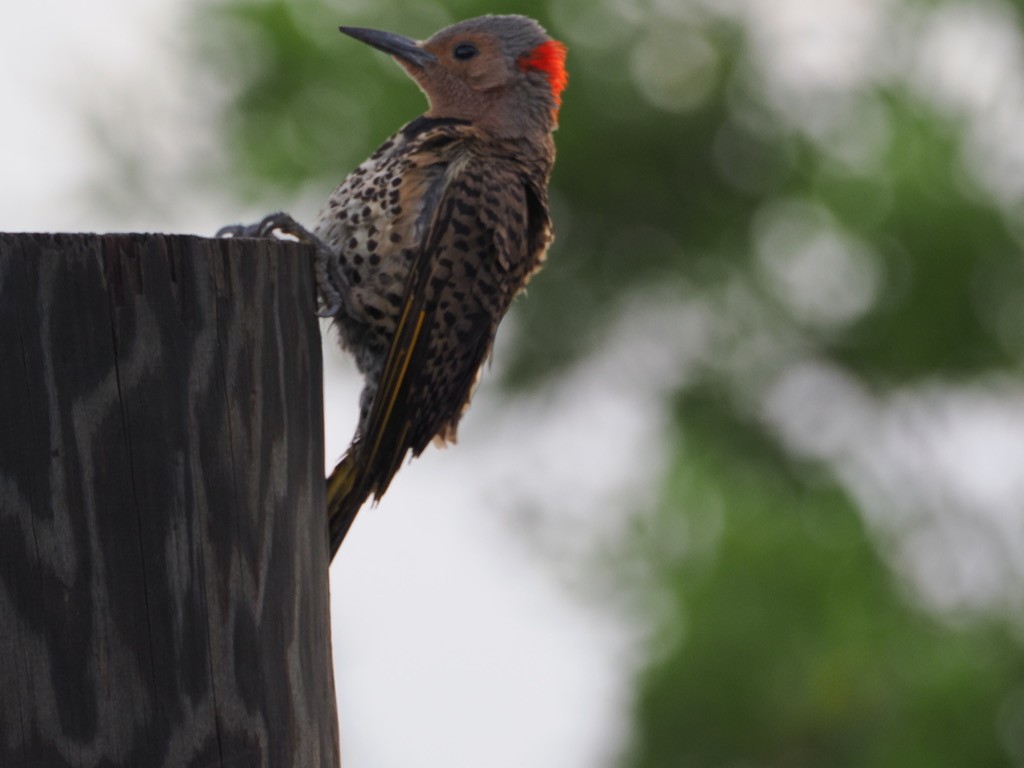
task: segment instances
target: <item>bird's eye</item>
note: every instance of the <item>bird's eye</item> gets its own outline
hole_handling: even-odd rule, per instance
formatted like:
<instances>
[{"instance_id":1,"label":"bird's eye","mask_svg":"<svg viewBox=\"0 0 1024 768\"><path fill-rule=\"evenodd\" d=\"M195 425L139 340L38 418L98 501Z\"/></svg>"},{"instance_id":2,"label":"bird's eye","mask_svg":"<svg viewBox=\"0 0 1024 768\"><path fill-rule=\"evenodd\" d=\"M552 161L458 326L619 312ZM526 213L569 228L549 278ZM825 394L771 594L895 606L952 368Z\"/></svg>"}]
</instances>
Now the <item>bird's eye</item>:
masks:
<instances>
[{"instance_id":1,"label":"bird's eye","mask_svg":"<svg viewBox=\"0 0 1024 768\"><path fill-rule=\"evenodd\" d=\"M469 60L478 54L478 49L471 43L462 43L453 48L453 55L455 59L462 60Z\"/></svg>"}]
</instances>

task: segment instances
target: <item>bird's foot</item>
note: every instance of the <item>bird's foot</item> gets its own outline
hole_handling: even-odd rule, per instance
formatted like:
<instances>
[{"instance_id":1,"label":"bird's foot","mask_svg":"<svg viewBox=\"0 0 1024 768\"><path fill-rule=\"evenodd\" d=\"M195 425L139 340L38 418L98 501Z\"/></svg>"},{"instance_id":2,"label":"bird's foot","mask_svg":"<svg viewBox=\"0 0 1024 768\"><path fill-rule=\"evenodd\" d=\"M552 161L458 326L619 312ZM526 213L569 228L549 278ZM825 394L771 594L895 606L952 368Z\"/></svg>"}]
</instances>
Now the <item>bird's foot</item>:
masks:
<instances>
[{"instance_id":1,"label":"bird's foot","mask_svg":"<svg viewBox=\"0 0 1024 768\"><path fill-rule=\"evenodd\" d=\"M317 237L306 229L287 213L279 211L268 215L258 222L251 224L237 224L225 226L218 230L215 237L239 237L262 238L285 236L301 242L308 243L318 241Z\"/></svg>"},{"instance_id":2,"label":"bird's foot","mask_svg":"<svg viewBox=\"0 0 1024 768\"><path fill-rule=\"evenodd\" d=\"M320 307L317 312L318 317L335 317L344 306L350 315L356 316L348 297L350 285L340 268L339 259L332 249L318 236L305 228L286 212L276 212L264 217L261 221L248 225L236 224L223 227L217 231L216 237L289 238L315 247L314 272L317 284Z\"/></svg>"}]
</instances>

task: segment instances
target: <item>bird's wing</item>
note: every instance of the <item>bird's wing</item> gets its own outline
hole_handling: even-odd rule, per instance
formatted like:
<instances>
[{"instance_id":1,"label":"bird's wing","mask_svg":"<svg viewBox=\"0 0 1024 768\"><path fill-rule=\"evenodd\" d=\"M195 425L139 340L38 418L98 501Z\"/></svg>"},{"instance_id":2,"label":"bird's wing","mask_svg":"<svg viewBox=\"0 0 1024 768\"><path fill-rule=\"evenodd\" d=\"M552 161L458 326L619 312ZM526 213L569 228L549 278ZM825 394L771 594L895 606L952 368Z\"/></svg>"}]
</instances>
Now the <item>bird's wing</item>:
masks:
<instances>
[{"instance_id":1,"label":"bird's wing","mask_svg":"<svg viewBox=\"0 0 1024 768\"><path fill-rule=\"evenodd\" d=\"M375 497L381 497L409 450L418 455L432 439L454 440L457 424L470 398L479 371L490 350L498 324L515 295L538 266L551 235L542 190L513 168L464 157L449 167L406 283L400 314L366 424L360 436L359 461Z\"/></svg>"}]
</instances>

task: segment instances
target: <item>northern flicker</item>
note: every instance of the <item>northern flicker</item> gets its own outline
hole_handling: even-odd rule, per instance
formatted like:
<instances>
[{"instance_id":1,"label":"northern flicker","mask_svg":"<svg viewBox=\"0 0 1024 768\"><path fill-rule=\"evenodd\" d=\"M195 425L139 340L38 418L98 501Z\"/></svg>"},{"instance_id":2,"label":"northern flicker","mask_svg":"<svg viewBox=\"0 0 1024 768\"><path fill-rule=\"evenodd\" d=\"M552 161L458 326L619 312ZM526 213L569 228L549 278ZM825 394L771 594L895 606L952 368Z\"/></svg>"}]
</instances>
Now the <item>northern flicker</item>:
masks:
<instances>
[{"instance_id":1,"label":"northern flicker","mask_svg":"<svg viewBox=\"0 0 1024 768\"><path fill-rule=\"evenodd\" d=\"M330 545L332 559L360 507L371 495L379 501L409 452L417 457L431 441L452 442L500 323L511 302L542 263L553 236L548 211L548 182L555 156L553 137L566 78L564 45L550 38L537 21L518 15L488 15L456 23L421 41L378 30L341 26L344 33L392 56L425 93L430 109L392 135L333 191L310 234L285 215L273 215L253 227L227 229L234 234L267 234L277 227L318 245L316 268L323 314L332 317L343 347L352 353L365 379L358 426L351 445L327 481Z\"/></svg>"}]
</instances>

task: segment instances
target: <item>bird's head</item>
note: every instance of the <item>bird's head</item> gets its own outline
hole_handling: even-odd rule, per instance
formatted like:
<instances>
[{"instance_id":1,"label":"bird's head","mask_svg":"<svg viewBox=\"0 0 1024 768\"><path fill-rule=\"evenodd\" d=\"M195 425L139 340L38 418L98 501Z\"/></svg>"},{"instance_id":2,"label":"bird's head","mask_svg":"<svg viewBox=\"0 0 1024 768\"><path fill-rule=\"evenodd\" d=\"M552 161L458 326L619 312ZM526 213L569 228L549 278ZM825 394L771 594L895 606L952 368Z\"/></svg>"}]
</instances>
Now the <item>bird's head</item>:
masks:
<instances>
[{"instance_id":1,"label":"bird's head","mask_svg":"<svg viewBox=\"0 0 1024 768\"><path fill-rule=\"evenodd\" d=\"M386 31L342 26L341 31L393 56L426 94L430 105L428 116L464 119L499 137L526 137L547 135L556 127L562 92L568 80L565 64L566 47L551 38L536 21L520 15L489 15L466 20L444 28L425 41L418 41Z\"/></svg>"}]
</instances>

